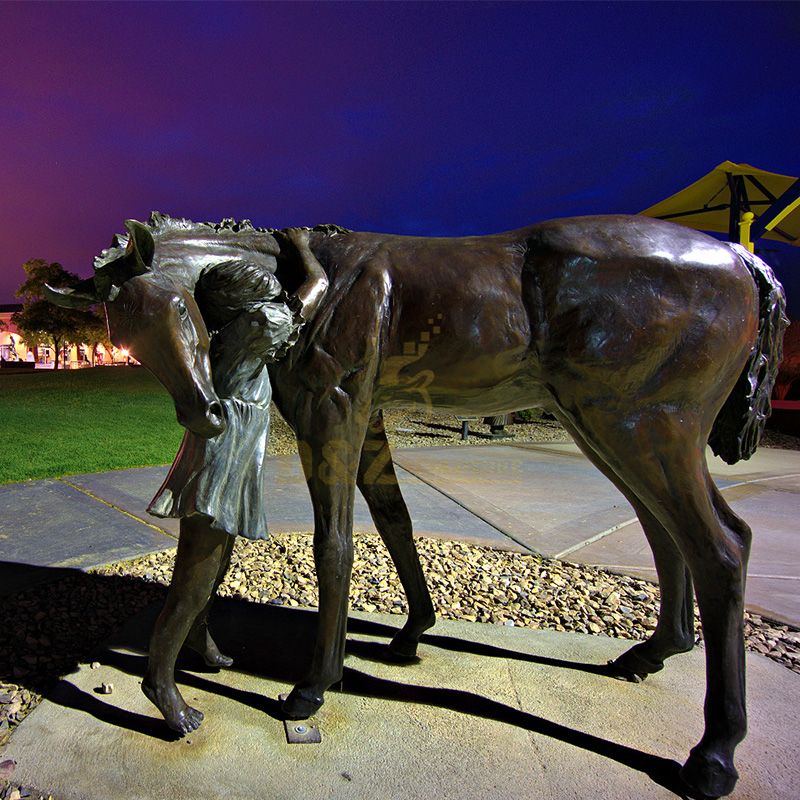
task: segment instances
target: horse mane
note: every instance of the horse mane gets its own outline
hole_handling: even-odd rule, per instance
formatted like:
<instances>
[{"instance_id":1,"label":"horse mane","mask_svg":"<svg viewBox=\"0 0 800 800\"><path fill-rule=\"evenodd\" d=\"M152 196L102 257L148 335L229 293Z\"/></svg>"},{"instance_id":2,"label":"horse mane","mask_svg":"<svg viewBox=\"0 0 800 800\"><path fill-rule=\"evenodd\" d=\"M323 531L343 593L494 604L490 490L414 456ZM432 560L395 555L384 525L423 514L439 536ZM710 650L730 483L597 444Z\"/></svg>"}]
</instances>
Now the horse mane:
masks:
<instances>
[{"instance_id":1,"label":"horse mane","mask_svg":"<svg viewBox=\"0 0 800 800\"><path fill-rule=\"evenodd\" d=\"M317 225L309 229L313 232L318 232L333 237L339 235L344 235L353 233L353 231L338 225L330 223L326 223Z\"/></svg>"},{"instance_id":2,"label":"horse mane","mask_svg":"<svg viewBox=\"0 0 800 800\"><path fill-rule=\"evenodd\" d=\"M232 218L225 218L219 222L197 222L184 218L173 217L154 210L145 224L156 237L179 231L190 234L195 233L199 236L222 232L243 233L255 233L273 235L281 229L259 227L254 225L250 219L245 219L238 221ZM95 271L100 270L124 255L129 239L128 234L114 234L110 248L104 249L93 261ZM332 237L352 233L352 230L331 223L327 223L304 229Z\"/></svg>"}]
</instances>

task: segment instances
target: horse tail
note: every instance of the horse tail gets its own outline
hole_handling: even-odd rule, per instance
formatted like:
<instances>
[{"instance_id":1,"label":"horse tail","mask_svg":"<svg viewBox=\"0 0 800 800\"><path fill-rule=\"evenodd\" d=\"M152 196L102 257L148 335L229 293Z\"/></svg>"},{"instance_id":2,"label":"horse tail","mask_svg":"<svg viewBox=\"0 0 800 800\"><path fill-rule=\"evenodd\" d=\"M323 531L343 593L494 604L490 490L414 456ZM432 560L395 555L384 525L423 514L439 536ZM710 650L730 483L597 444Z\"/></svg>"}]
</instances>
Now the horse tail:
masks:
<instances>
[{"instance_id":1,"label":"horse tail","mask_svg":"<svg viewBox=\"0 0 800 800\"><path fill-rule=\"evenodd\" d=\"M714 423L709 440L713 452L730 465L749 457L755 452L771 410L770 398L782 357L784 331L789 323L785 315L786 301L784 289L767 263L738 244L728 243L747 268L756 283L759 299L759 324L757 337L748 361L732 391L722 407Z\"/></svg>"}]
</instances>

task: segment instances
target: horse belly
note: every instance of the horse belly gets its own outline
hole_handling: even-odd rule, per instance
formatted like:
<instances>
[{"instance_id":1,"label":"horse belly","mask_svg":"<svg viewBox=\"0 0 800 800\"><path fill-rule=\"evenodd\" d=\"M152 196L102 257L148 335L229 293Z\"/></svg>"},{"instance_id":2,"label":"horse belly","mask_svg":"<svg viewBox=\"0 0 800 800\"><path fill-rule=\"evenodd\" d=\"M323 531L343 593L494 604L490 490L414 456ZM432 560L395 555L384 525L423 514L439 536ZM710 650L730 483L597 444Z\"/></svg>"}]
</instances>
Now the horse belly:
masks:
<instances>
[{"instance_id":1,"label":"horse belly","mask_svg":"<svg viewBox=\"0 0 800 800\"><path fill-rule=\"evenodd\" d=\"M450 302L440 310L433 307L397 326L395 334L385 345L375 391L375 405L383 407L432 407L470 414L498 414L545 404L550 396L541 388L537 357L531 348L529 316L519 297L519 289L507 296L496 296L488 303L485 298L469 294L450 298Z\"/></svg>"},{"instance_id":2,"label":"horse belly","mask_svg":"<svg viewBox=\"0 0 800 800\"><path fill-rule=\"evenodd\" d=\"M533 407L548 407L552 405L552 398L542 384L530 359L516 357L510 353L499 357L483 356L471 361L459 361L444 365L437 369L419 364L403 365L404 359L389 360L377 383L373 401L376 407L414 408L435 408L464 414L495 415Z\"/></svg>"}]
</instances>

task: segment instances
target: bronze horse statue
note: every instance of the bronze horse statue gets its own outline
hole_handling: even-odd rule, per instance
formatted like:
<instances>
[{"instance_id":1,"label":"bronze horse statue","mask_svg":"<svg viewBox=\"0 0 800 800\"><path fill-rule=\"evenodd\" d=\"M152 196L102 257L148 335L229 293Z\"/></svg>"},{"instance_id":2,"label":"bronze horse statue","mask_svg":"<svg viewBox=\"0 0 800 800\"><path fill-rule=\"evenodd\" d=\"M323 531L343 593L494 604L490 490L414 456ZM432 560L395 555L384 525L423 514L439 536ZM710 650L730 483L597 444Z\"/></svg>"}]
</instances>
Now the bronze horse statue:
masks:
<instances>
[{"instance_id":1,"label":"bronze horse statue","mask_svg":"<svg viewBox=\"0 0 800 800\"><path fill-rule=\"evenodd\" d=\"M693 595L698 602L704 634L707 668L704 733L680 771L691 791L714 797L729 793L735 785L734 749L746 733L743 603L751 530L728 506L708 474L706 444L729 463L751 456L763 428L781 352L786 297L767 264L744 249L677 225L641 217L603 216L555 220L496 235L456 238L425 238L355 232L327 225L307 232L307 245L330 284L286 357L268 366L277 407L296 433L315 516L314 553L319 585L319 627L311 668L283 703L288 718L307 718L321 706L325 690L342 678L349 582L353 558L352 529L354 491L358 485L395 563L409 603L409 617L389 646L395 656L413 657L421 634L434 624L434 611L413 540L411 520L397 484L382 419L382 408L427 405L469 415L495 415L537 406L554 413L584 453L633 505L654 553L661 590L660 616L653 635L620 655L609 669L615 676L637 681L661 669L667 657L693 648ZM214 436L223 424L208 369L208 336L192 295L202 270L232 247L248 250L248 258L277 259L277 276L290 293L309 285L296 257L283 256L285 236L242 223L241 228L184 224L179 232L161 222L129 223L127 247L101 263L94 278L55 299L68 303L105 302L112 335L160 378L174 399L180 421L201 436ZM225 560L225 546L211 535L181 538L171 593L180 593L181 615L195 615L212 594Z\"/></svg>"}]
</instances>

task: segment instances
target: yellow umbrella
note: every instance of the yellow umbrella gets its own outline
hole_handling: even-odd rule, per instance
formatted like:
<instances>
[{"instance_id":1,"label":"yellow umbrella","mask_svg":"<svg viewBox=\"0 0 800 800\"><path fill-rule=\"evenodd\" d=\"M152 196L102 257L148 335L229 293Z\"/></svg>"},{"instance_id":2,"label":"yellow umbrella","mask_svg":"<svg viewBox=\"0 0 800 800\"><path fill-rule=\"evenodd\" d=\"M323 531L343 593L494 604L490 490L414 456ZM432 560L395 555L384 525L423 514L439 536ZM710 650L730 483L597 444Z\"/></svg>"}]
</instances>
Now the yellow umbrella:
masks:
<instances>
[{"instance_id":1,"label":"yellow umbrella","mask_svg":"<svg viewBox=\"0 0 800 800\"><path fill-rule=\"evenodd\" d=\"M700 230L727 233L730 241L738 241L752 249L752 241L762 237L774 239L800 247L800 179L766 171L747 165L725 161L703 177L675 194L643 211L643 215L669 220Z\"/></svg>"}]
</instances>

